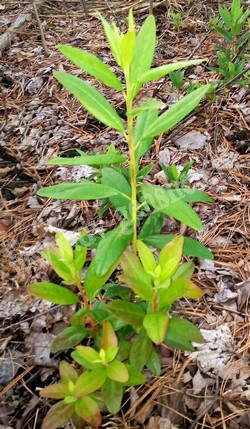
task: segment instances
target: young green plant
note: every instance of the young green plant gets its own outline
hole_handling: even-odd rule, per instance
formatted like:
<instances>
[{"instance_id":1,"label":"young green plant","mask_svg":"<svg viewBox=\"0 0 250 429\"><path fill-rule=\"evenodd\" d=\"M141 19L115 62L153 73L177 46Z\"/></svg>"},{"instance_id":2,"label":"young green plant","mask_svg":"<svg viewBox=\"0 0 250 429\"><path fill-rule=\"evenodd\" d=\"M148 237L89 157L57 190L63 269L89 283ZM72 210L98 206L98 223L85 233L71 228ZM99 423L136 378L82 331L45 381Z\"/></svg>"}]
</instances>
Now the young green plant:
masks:
<instances>
[{"instance_id":1,"label":"young green plant","mask_svg":"<svg viewBox=\"0 0 250 429\"><path fill-rule=\"evenodd\" d=\"M180 69L198 64L203 60L184 61L151 68L156 45L156 24L152 15L145 20L137 35L132 10L128 18L128 31L122 34L114 23L110 24L99 14L113 58L123 73L123 80L97 57L89 52L65 45L59 46L60 52L85 72L122 94L126 107L126 122L122 119L107 99L86 81L69 73L58 71L54 73L56 79L78 99L87 111L106 126L118 131L129 147L127 157L111 144L106 153L87 154L78 150L79 156L72 158L57 158L50 161L51 165L90 165L97 171L87 180L82 180L76 183L62 183L38 190L38 196L66 200L102 200L102 212L108 206L112 206L122 219L116 227L99 236L83 233L73 249L62 236L57 234L57 248L46 250L44 255L62 279L65 286L43 282L29 286L31 294L55 303L82 306L70 319L71 326L58 335L52 346L52 353L77 346L71 357L80 365L79 373L63 364L61 371L60 392L53 395L53 389L57 392L58 386L45 388L42 395L63 400L49 411L42 428L56 429L62 422L58 416L63 416L64 422L72 416L75 426L78 418L83 419L95 427L100 426L100 412L107 409L114 414L119 410L125 387L143 383L144 377L141 372L145 366L158 376L161 370L160 357L154 347L160 343L193 351L192 341L203 341L199 331L192 323L182 318L172 317L170 312L172 303L182 297L196 299L202 297L202 292L190 279L194 266L191 262L182 264L182 255L213 259L212 253L197 241L188 237L176 236L161 233L165 217L171 217L197 231L201 231L202 224L197 213L189 203L209 203L213 200L203 192L187 188L170 189L143 182L154 165L142 166L142 157L152 148L154 137L171 129L193 110L211 89L211 85L204 85L185 96L163 113L160 113L161 102L153 98L138 105L136 98L144 83L153 81ZM86 257L86 248L96 248L95 254L83 277L82 270ZM107 282L119 263L122 270L119 280L126 285ZM148 246L160 249L159 256L155 258ZM86 337L91 340L91 348L81 344ZM75 287L75 295L66 285ZM83 387L90 384L91 388Z\"/></svg>"}]
</instances>

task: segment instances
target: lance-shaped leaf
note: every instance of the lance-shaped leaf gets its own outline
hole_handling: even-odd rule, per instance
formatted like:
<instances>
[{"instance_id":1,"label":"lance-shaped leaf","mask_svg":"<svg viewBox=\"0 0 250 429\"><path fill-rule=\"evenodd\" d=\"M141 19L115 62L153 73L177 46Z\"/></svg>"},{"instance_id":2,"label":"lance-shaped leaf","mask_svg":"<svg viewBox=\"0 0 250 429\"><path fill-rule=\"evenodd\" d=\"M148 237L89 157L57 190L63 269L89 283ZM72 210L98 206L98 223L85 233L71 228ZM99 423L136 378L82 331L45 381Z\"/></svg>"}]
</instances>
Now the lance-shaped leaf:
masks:
<instances>
[{"instance_id":1,"label":"lance-shaped leaf","mask_svg":"<svg viewBox=\"0 0 250 429\"><path fill-rule=\"evenodd\" d=\"M93 76L108 86L121 91L123 90L122 84L114 72L111 71L108 66L104 63L96 56L91 53L78 48L65 45L59 45L58 50L63 54L73 63L84 71Z\"/></svg>"},{"instance_id":2,"label":"lance-shaped leaf","mask_svg":"<svg viewBox=\"0 0 250 429\"><path fill-rule=\"evenodd\" d=\"M142 325L145 314L141 307L140 307L135 303L127 301L119 300L114 300L106 304L106 305L105 309L113 315L124 322L128 323L128 324L136 326L140 326Z\"/></svg>"},{"instance_id":3,"label":"lance-shaped leaf","mask_svg":"<svg viewBox=\"0 0 250 429\"><path fill-rule=\"evenodd\" d=\"M143 323L143 325L149 337L155 344L159 344L163 342L165 337L168 326L169 319L167 315L159 311L155 311L157 312L148 313L145 317Z\"/></svg>"},{"instance_id":4,"label":"lance-shaped leaf","mask_svg":"<svg viewBox=\"0 0 250 429\"><path fill-rule=\"evenodd\" d=\"M123 220L117 227L105 234L105 236L99 243L97 248L95 257L92 263L94 267L94 271L96 276L100 277L105 276L110 269L118 260L130 242L132 238L133 233L131 221Z\"/></svg>"},{"instance_id":5,"label":"lance-shaped leaf","mask_svg":"<svg viewBox=\"0 0 250 429\"><path fill-rule=\"evenodd\" d=\"M86 165L95 166L108 165L125 162L126 158L124 155L116 154L108 154L104 153L106 154L95 154L91 155L85 154L77 157L71 158L54 158L49 161L50 166L51 165Z\"/></svg>"},{"instance_id":6,"label":"lance-shaped leaf","mask_svg":"<svg viewBox=\"0 0 250 429\"><path fill-rule=\"evenodd\" d=\"M188 202L208 202L213 203L214 201L212 198L205 193L199 190L186 188L178 188L180 189L175 189L167 190L167 193L172 201L181 199L182 200Z\"/></svg>"},{"instance_id":7,"label":"lance-shaped leaf","mask_svg":"<svg viewBox=\"0 0 250 429\"><path fill-rule=\"evenodd\" d=\"M65 329L57 335L53 342L51 346L51 352L53 353L57 353L58 351L67 350L79 344L85 338L89 335L89 330L83 326L81 325L75 325L69 327Z\"/></svg>"},{"instance_id":8,"label":"lance-shaped leaf","mask_svg":"<svg viewBox=\"0 0 250 429\"><path fill-rule=\"evenodd\" d=\"M65 284L73 284L75 283L75 279L74 274L76 274L72 272L72 264L67 262L68 261L63 261L60 253L57 248L53 247L47 247L42 253L42 255L52 266L55 272L63 279Z\"/></svg>"},{"instance_id":9,"label":"lance-shaped leaf","mask_svg":"<svg viewBox=\"0 0 250 429\"><path fill-rule=\"evenodd\" d=\"M108 22L108 21L103 18L101 14L98 14L98 18L101 20L106 36L107 39L110 46L110 49L114 58L119 66L121 66L121 47L120 49L122 35L120 35L119 31L114 22L111 26Z\"/></svg>"},{"instance_id":10,"label":"lance-shaped leaf","mask_svg":"<svg viewBox=\"0 0 250 429\"><path fill-rule=\"evenodd\" d=\"M70 263L74 262L73 261L73 251L72 247L66 237L62 233L58 232L56 232L56 242L60 252L61 258Z\"/></svg>"},{"instance_id":11,"label":"lance-shaped leaf","mask_svg":"<svg viewBox=\"0 0 250 429\"><path fill-rule=\"evenodd\" d=\"M74 383L75 383L78 377L78 374L74 367L67 362L67 361L64 360L59 363L59 371L62 382L67 385L70 381Z\"/></svg>"},{"instance_id":12,"label":"lance-shaped leaf","mask_svg":"<svg viewBox=\"0 0 250 429\"><path fill-rule=\"evenodd\" d=\"M141 371L146 364L152 352L153 348L152 342L148 335L147 336L147 332L143 329L133 343L130 352L130 361L131 365L140 371Z\"/></svg>"},{"instance_id":13,"label":"lance-shaped leaf","mask_svg":"<svg viewBox=\"0 0 250 429\"><path fill-rule=\"evenodd\" d=\"M102 388L102 397L107 408L111 414L117 414L121 408L121 405L124 392L124 388L123 384L120 383L113 380L109 378L108 377Z\"/></svg>"},{"instance_id":14,"label":"lance-shaped leaf","mask_svg":"<svg viewBox=\"0 0 250 429\"><path fill-rule=\"evenodd\" d=\"M104 383L107 377L105 368L97 368L99 369L95 369L92 371L87 371L82 374L78 379L75 385L74 389L72 393L74 397L82 397L87 395L98 390Z\"/></svg>"},{"instance_id":15,"label":"lance-shaped leaf","mask_svg":"<svg viewBox=\"0 0 250 429\"><path fill-rule=\"evenodd\" d=\"M143 137L147 128L157 119L158 115L158 111L155 109L151 110L142 111L139 115L138 115L134 129L134 145L136 148L135 152L136 160L137 161L148 151L151 146L153 142L153 137Z\"/></svg>"},{"instance_id":16,"label":"lance-shaped leaf","mask_svg":"<svg viewBox=\"0 0 250 429\"><path fill-rule=\"evenodd\" d=\"M137 245L138 253L144 269L146 272L147 273L153 273L156 267L156 264L155 259L153 254L147 246L141 240L137 240Z\"/></svg>"},{"instance_id":17,"label":"lance-shaped leaf","mask_svg":"<svg viewBox=\"0 0 250 429\"><path fill-rule=\"evenodd\" d=\"M164 217L162 213L158 212L152 212L147 218L143 225L139 234L139 239L142 240L146 241L148 237L148 236L152 236L160 234L161 231L163 226L164 221ZM164 246L165 245L161 246L164 247ZM173 235L172 238L174 237Z\"/></svg>"},{"instance_id":18,"label":"lance-shaped leaf","mask_svg":"<svg viewBox=\"0 0 250 429\"><path fill-rule=\"evenodd\" d=\"M108 351L109 348L115 346L115 348L118 344L118 342L117 337L111 324L108 320L105 320L103 326L103 331L101 343L101 348L106 351Z\"/></svg>"},{"instance_id":19,"label":"lance-shaped leaf","mask_svg":"<svg viewBox=\"0 0 250 429\"><path fill-rule=\"evenodd\" d=\"M111 203L122 216L126 219L131 219L131 187L124 175L117 171L111 168L102 168L102 183L113 188L117 189L118 192L116 196L111 196L109 199Z\"/></svg>"},{"instance_id":20,"label":"lance-shaped leaf","mask_svg":"<svg viewBox=\"0 0 250 429\"><path fill-rule=\"evenodd\" d=\"M144 22L137 36L134 57L131 66L131 83L134 84L133 93L133 98L134 98L142 86L142 82L138 82L138 76L150 69L152 63L155 50L156 42L156 30L155 19L153 15L149 15Z\"/></svg>"},{"instance_id":21,"label":"lance-shaped leaf","mask_svg":"<svg viewBox=\"0 0 250 429\"><path fill-rule=\"evenodd\" d=\"M119 258L109 269L104 276L97 276L96 273L95 260L92 260L92 261L88 269L85 277L84 286L85 291L89 301L92 302L100 291L102 287L106 282L109 278L117 266L119 262Z\"/></svg>"},{"instance_id":22,"label":"lance-shaped leaf","mask_svg":"<svg viewBox=\"0 0 250 429\"><path fill-rule=\"evenodd\" d=\"M198 328L194 324L187 320L182 318L176 317L172 317L169 322L168 328L164 342L168 347L177 348L183 350L193 351L194 349L192 342L201 343L205 340L203 338Z\"/></svg>"},{"instance_id":23,"label":"lance-shaped leaf","mask_svg":"<svg viewBox=\"0 0 250 429\"><path fill-rule=\"evenodd\" d=\"M85 180L80 181L82 182L72 183L64 183L55 185L40 189L36 194L42 197L52 198L64 200L90 200L103 199L118 194L117 190L108 186Z\"/></svg>"},{"instance_id":24,"label":"lance-shaped leaf","mask_svg":"<svg viewBox=\"0 0 250 429\"><path fill-rule=\"evenodd\" d=\"M183 297L191 299L197 299L201 298L204 294L204 292L190 280L186 278L179 278L174 280L167 289L161 289L158 296L159 304L158 309L166 309L168 310L173 302Z\"/></svg>"},{"instance_id":25,"label":"lance-shaped leaf","mask_svg":"<svg viewBox=\"0 0 250 429\"><path fill-rule=\"evenodd\" d=\"M184 201L174 195L168 193L168 191L164 188L148 184L144 184L139 186L139 187L142 192L144 200L151 206L158 211L176 219L180 221L198 231L202 230L202 224L196 212Z\"/></svg>"},{"instance_id":26,"label":"lance-shaped leaf","mask_svg":"<svg viewBox=\"0 0 250 429\"><path fill-rule=\"evenodd\" d=\"M185 262L180 265L172 277L172 279L173 281L178 279L181 278L190 279L193 273L195 266L196 265L192 262Z\"/></svg>"},{"instance_id":27,"label":"lance-shaped leaf","mask_svg":"<svg viewBox=\"0 0 250 429\"><path fill-rule=\"evenodd\" d=\"M82 358L88 362L93 363L95 363L95 361L100 361L100 356L99 354L94 348L85 346L79 346L75 348L77 349L76 350L81 356Z\"/></svg>"},{"instance_id":28,"label":"lance-shaped leaf","mask_svg":"<svg viewBox=\"0 0 250 429\"><path fill-rule=\"evenodd\" d=\"M37 282L39 283L28 285L28 292L32 295L38 298L44 299L55 304L70 305L80 302L78 297L72 292L64 287L48 282Z\"/></svg>"},{"instance_id":29,"label":"lance-shaped leaf","mask_svg":"<svg viewBox=\"0 0 250 429\"><path fill-rule=\"evenodd\" d=\"M169 130L177 124L195 108L199 103L206 93L208 93L212 88L210 84L207 84L197 89L191 93L185 96L161 115L152 123L149 126L144 133L143 138L154 137Z\"/></svg>"},{"instance_id":30,"label":"lance-shaped leaf","mask_svg":"<svg viewBox=\"0 0 250 429\"><path fill-rule=\"evenodd\" d=\"M208 259L212 260L213 256L212 252L198 241L189 237L184 237L183 254L200 258L204 259ZM161 249L169 242L175 237L171 234L157 234L155 235L151 235L143 237L143 241L149 245L154 247L158 249ZM139 236L141 239L140 235Z\"/></svg>"},{"instance_id":31,"label":"lance-shaped leaf","mask_svg":"<svg viewBox=\"0 0 250 429\"><path fill-rule=\"evenodd\" d=\"M123 133L124 131L124 126L122 120L115 110L104 96L92 86L86 82L77 77L65 72L61 72L57 71L54 75L58 81L76 97L85 108L89 112L98 120L106 125Z\"/></svg>"},{"instance_id":32,"label":"lance-shaped leaf","mask_svg":"<svg viewBox=\"0 0 250 429\"><path fill-rule=\"evenodd\" d=\"M112 362L107 366L106 371L108 377L115 381L117 381L121 383L125 383L127 382L129 378L129 374L127 368L124 363L121 362L117 360Z\"/></svg>"},{"instance_id":33,"label":"lance-shaped leaf","mask_svg":"<svg viewBox=\"0 0 250 429\"><path fill-rule=\"evenodd\" d=\"M182 236L176 236L175 238L162 249L159 255L159 259L158 261L161 267L161 269L160 282L164 282L167 279L171 278L177 269L182 257L182 251L184 239Z\"/></svg>"},{"instance_id":34,"label":"lance-shaped leaf","mask_svg":"<svg viewBox=\"0 0 250 429\"><path fill-rule=\"evenodd\" d=\"M92 428L98 428L101 426L102 416L101 418L101 413L97 404L95 400L89 396L85 396L85 397L80 398L76 401L75 406L75 410L76 414L89 424Z\"/></svg>"},{"instance_id":35,"label":"lance-shaped leaf","mask_svg":"<svg viewBox=\"0 0 250 429\"><path fill-rule=\"evenodd\" d=\"M53 399L62 399L70 395L70 391L67 385L68 384L62 383L64 382L60 382L48 386L42 389L39 393L41 397L45 397Z\"/></svg>"},{"instance_id":36,"label":"lance-shaped leaf","mask_svg":"<svg viewBox=\"0 0 250 429\"><path fill-rule=\"evenodd\" d=\"M121 65L124 71L125 70L130 66L130 65L132 61L134 54L136 39L136 34L134 30L130 31L128 31L123 37L121 41Z\"/></svg>"},{"instance_id":37,"label":"lance-shaped leaf","mask_svg":"<svg viewBox=\"0 0 250 429\"><path fill-rule=\"evenodd\" d=\"M149 301L153 298L153 289L150 277L146 273L143 268L138 257L134 253L127 249L123 254L120 260L120 264L124 274L119 275L119 280L127 284L131 287L135 294L136 294L142 299Z\"/></svg>"},{"instance_id":38,"label":"lance-shaped leaf","mask_svg":"<svg viewBox=\"0 0 250 429\"><path fill-rule=\"evenodd\" d=\"M127 385L125 386L133 386L145 384L146 378L138 369L127 363L126 362L126 366L128 370L129 375L129 379L128 380L125 384Z\"/></svg>"},{"instance_id":39,"label":"lance-shaped leaf","mask_svg":"<svg viewBox=\"0 0 250 429\"><path fill-rule=\"evenodd\" d=\"M52 406L46 415L42 423L41 429L56 429L64 425L70 418L73 414L74 412L74 404L65 404L64 401L60 401L60 402Z\"/></svg>"},{"instance_id":40,"label":"lance-shaped leaf","mask_svg":"<svg viewBox=\"0 0 250 429\"><path fill-rule=\"evenodd\" d=\"M164 76L165 76L174 71L187 67L199 64L202 62L207 61L207 59L198 59L196 60L182 61L180 62L163 65L155 68L153 68L138 76L137 79L140 82L147 82L159 79Z\"/></svg>"},{"instance_id":41,"label":"lance-shaped leaf","mask_svg":"<svg viewBox=\"0 0 250 429\"><path fill-rule=\"evenodd\" d=\"M159 355L155 349L154 348L146 364L146 366L152 373L153 374L157 376L160 376L161 372L161 360Z\"/></svg>"}]
</instances>

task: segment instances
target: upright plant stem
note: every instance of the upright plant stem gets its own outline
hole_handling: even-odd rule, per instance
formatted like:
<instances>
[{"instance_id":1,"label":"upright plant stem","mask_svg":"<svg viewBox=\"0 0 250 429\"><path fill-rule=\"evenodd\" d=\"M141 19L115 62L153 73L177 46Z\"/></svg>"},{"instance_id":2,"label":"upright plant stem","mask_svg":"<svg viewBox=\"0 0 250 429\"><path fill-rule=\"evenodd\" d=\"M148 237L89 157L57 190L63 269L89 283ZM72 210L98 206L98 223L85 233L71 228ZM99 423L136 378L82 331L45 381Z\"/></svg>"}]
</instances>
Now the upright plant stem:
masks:
<instances>
[{"instance_id":1,"label":"upright plant stem","mask_svg":"<svg viewBox=\"0 0 250 429\"><path fill-rule=\"evenodd\" d=\"M134 253L137 253L137 190L136 171L136 167L135 150L133 142L133 117L128 114L127 125L128 130L127 139L129 150L129 162L131 185L131 215L133 227L133 239L132 244ZM132 92L129 84L129 80L126 75L127 88L126 105L127 112L131 111L132 107Z\"/></svg>"}]
</instances>

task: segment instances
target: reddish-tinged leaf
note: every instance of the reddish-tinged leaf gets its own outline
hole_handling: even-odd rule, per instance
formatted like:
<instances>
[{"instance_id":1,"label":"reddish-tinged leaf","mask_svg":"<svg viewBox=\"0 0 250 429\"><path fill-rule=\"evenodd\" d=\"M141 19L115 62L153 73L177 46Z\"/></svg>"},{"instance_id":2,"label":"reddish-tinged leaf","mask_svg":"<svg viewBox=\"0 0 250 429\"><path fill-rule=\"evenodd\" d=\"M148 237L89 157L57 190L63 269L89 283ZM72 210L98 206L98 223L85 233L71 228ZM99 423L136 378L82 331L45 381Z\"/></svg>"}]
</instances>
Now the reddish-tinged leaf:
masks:
<instances>
[{"instance_id":1,"label":"reddish-tinged leaf","mask_svg":"<svg viewBox=\"0 0 250 429\"><path fill-rule=\"evenodd\" d=\"M75 385L72 395L78 398L84 396L85 396L99 389L104 383L107 377L105 368L97 368L99 369L95 369L92 371L87 371L82 374L78 379Z\"/></svg>"},{"instance_id":2,"label":"reddish-tinged leaf","mask_svg":"<svg viewBox=\"0 0 250 429\"><path fill-rule=\"evenodd\" d=\"M59 382L46 387L41 390L39 394L43 397L46 397L54 399L62 399L71 394L67 385L61 382Z\"/></svg>"},{"instance_id":3,"label":"reddish-tinged leaf","mask_svg":"<svg viewBox=\"0 0 250 429\"><path fill-rule=\"evenodd\" d=\"M77 381L78 375L77 371L73 368L73 366L68 363L69 362L62 360L59 364L59 369L60 375L62 382L66 384L70 381L74 383Z\"/></svg>"},{"instance_id":4,"label":"reddish-tinged leaf","mask_svg":"<svg viewBox=\"0 0 250 429\"><path fill-rule=\"evenodd\" d=\"M196 285L190 280L189 279L185 279L185 297L191 299L197 299L201 298L204 294L204 292Z\"/></svg>"},{"instance_id":5,"label":"reddish-tinged leaf","mask_svg":"<svg viewBox=\"0 0 250 429\"><path fill-rule=\"evenodd\" d=\"M56 429L60 427L66 423L74 413L74 404L65 404L64 401L60 401L60 402L52 406L51 408L45 417L43 421L41 429Z\"/></svg>"},{"instance_id":6,"label":"reddish-tinged leaf","mask_svg":"<svg viewBox=\"0 0 250 429\"><path fill-rule=\"evenodd\" d=\"M125 383L127 382L129 378L129 374L127 368L124 363L123 363L119 361L114 361L110 363L106 370L107 372L107 376L113 380L121 383Z\"/></svg>"},{"instance_id":7,"label":"reddish-tinged leaf","mask_svg":"<svg viewBox=\"0 0 250 429\"><path fill-rule=\"evenodd\" d=\"M104 323L103 328L103 332L101 344L101 348L105 350L106 351L112 346L117 346L118 342L117 337L111 324L108 320L105 320Z\"/></svg>"},{"instance_id":8,"label":"reddish-tinged leaf","mask_svg":"<svg viewBox=\"0 0 250 429\"><path fill-rule=\"evenodd\" d=\"M76 401L75 406L75 410L76 414L88 423L88 424L92 426L90 427L97 428L101 426L101 420L102 420L100 411L98 406L96 402L91 397L85 396L87 397L80 398Z\"/></svg>"}]
</instances>

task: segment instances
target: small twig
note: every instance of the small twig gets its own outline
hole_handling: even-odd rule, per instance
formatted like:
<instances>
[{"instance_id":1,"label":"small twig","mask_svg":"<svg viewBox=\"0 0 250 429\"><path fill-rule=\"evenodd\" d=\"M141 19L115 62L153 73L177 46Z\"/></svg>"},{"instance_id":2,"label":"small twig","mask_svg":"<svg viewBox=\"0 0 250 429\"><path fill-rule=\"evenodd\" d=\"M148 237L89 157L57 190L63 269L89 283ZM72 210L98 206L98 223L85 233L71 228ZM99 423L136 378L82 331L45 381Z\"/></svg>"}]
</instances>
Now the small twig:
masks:
<instances>
[{"instance_id":1,"label":"small twig","mask_svg":"<svg viewBox=\"0 0 250 429\"><path fill-rule=\"evenodd\" d=\"M81 2L84 12L86 16L87 18L88 16L88 11L87 7L86 2L85 0L81 0Z\"/></svg>"},{"instance_id":2,"label":"small twig","mask_svg":"<svg viewBox=\"0 0 250 429\"><path fill-rule=\"evenodd\" d=\"M42 44L44 51L45 55L47 56L49 55L47 47L45 38L44 33L39 16L37 8L35 1L36 0L32 0L32 3L36 19L39 27L41 38Z\"/></svg>"},{"instance_id":3,"label":"small twig","mask_svg":"<svg viewBox=\"0 0 250 429\"><path fill-rule=\"evenodd\" d=\"M187 59L188 60L192 59L192 58L197 51L205 41L209 35L211 33L212 29L208 31L208 32L195 48L193 50L190 54Z\"/></svg>"},{"instance_id":4,"label":"small twig","mask_svg":"<svg viewBox=\"0 0 250 429\"><path fill-rule=\"evenodd\" d=\"M153 14L153 0L149 0L149 14Z\"/></svg>"}]
</instances>

